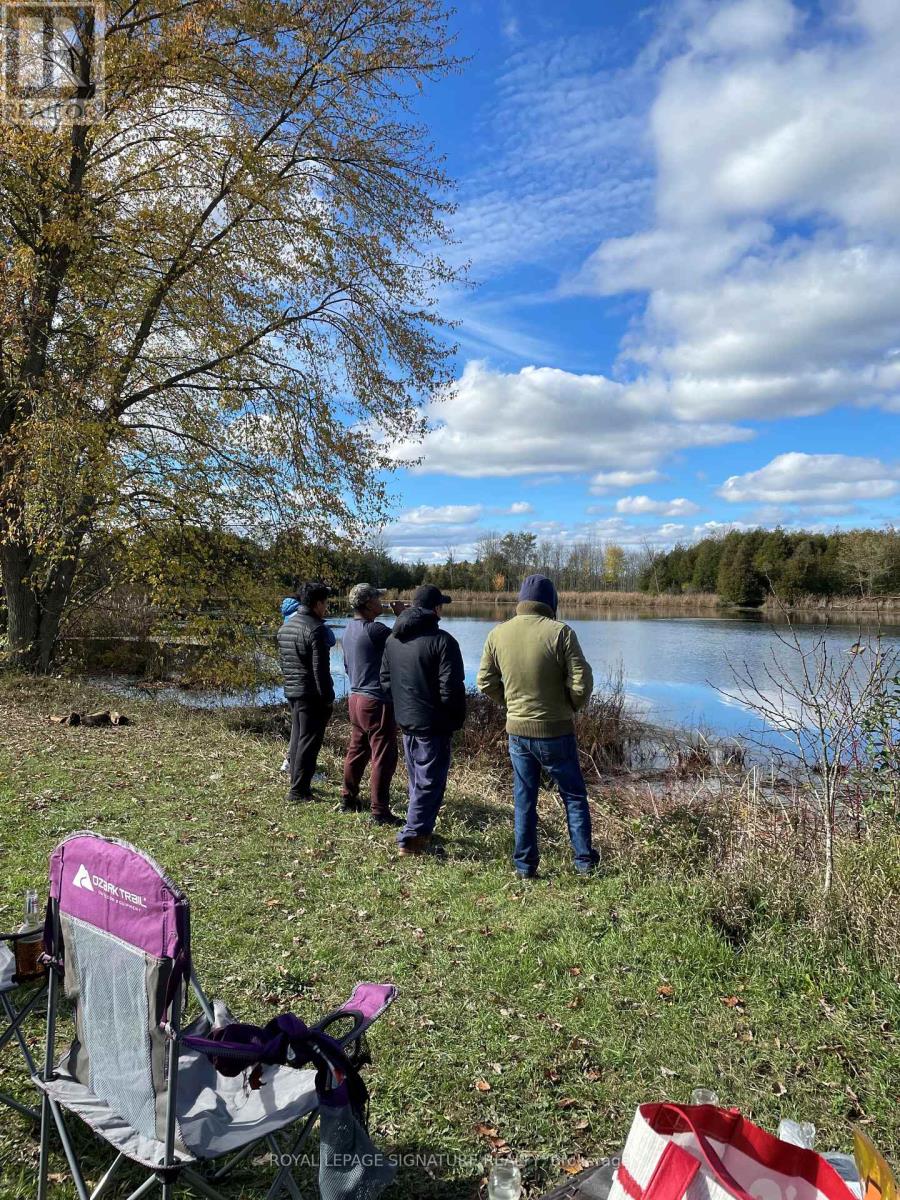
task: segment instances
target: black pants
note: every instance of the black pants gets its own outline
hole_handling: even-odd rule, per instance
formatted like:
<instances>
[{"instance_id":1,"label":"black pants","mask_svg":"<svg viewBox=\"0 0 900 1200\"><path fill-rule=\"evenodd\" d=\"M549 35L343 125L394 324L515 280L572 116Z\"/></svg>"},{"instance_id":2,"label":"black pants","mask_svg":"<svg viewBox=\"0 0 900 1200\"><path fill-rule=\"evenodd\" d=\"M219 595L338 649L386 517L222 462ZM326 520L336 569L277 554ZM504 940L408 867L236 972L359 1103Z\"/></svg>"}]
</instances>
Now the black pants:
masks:
<instances>
[{"instance_id":1,"label":"black pants","mask_svg":"<svg viewBox=\"0 0 900 1200\"><path fill-rule=\"evenodd\" d=\"M303 698L291 700L292 725L288 755L290 770L290 796L294 799L302 799L310 795L313 776L316 770L317 760L323 741L326 727L332 715L333 707L320 701Z\"/></svg>"}]
</instances>

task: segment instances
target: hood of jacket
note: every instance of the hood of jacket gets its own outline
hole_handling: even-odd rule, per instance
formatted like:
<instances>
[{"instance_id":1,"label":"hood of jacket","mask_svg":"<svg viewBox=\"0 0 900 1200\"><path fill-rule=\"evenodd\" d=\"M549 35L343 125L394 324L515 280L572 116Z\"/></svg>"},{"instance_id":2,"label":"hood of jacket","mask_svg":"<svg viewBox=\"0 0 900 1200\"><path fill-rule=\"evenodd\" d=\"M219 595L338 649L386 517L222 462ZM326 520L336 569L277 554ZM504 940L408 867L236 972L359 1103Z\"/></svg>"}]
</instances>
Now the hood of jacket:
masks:
<instances>
[{"instance_id":1,"label":"hood of jacket","mask_svg":"<svg viewBox=\"0 0 900 1200\"><path fill-rule=\"evenodd\" d=\"M300 606L299 602L295 596L288 596L283 599L281 606L281 611L285 620L295 613Z\"/></svg>"},{"instance_id":2,"label":"hood of jacket","mask_svg":"<svg viewBox=\"0 0 900 1200\"><path fill-rule=\"evenodd\" d=\"M437 614L433 611L416 607L411 607L403 611L396 620L392 632L392 636L403 642L408 641L417 636L433 634L437 632L439 625Z\"/></svg>"}]
</instances>

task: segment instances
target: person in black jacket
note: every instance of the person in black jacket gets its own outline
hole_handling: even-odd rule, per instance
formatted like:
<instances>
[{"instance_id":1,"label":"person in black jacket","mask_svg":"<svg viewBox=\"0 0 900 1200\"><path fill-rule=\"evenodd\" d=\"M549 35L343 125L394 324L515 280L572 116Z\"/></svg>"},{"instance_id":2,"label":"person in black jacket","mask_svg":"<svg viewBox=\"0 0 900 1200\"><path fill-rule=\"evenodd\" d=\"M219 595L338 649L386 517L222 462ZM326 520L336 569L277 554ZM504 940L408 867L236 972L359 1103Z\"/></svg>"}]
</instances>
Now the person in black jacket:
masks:
<instances>
[{"instance_id":1,"label":"person in black jacket","mask_svg":"<svg viewBox=\"0 0 900 1200\"><path fill-rule=\"evenodd\" d=\"M393 703L395 718L402 731L409 786L409 805L406 822L397 837L401 855L423 854L428 850L436 819L444 797L450 766L452 733L463 726L467 707L463 661L459 645L451 635L438 627L443 608L451 600L437 588L427 584L416 591L412 606L399 616L385 645L381 669L381 689Z\"/></svg>"},{"instance_id":2,"label":"person in black jacket","mask_svg":"<svg viewBox=\"0 0 900 1200\"><path fill-rule=\"evenodd\" d=\"M290 744L288 753L290 776L289 801L312 801L311 785L326 726L332 715L335 695L330 666L331 639L324 621L329 590L323 583L310 582L302 585L298 593L300 607L282 624L277 636L280 663L284 679L284 690L291 707L292 719Z\"/></svg>"}]
</instances>

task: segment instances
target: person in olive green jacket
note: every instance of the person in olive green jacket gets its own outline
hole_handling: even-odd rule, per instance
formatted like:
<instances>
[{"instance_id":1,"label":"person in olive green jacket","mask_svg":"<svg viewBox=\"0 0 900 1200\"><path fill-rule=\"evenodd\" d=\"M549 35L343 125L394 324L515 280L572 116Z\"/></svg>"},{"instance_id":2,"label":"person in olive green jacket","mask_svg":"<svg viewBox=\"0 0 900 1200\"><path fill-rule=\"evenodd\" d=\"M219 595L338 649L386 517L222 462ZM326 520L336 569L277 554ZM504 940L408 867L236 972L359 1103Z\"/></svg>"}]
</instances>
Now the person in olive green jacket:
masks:
<instances>
[{"instance_id":1,"label":"person in olive green jacket","mask_svg":"<svg viewBox=\"0 0 900 1200\"><path fill-rule=\"evenodd\" d=\"M579 761L574 728L574 713L589 701L593 688L593 676L573 629L556 619L558 600L553 582L542 575L531 575L522 583L515 617L491 630L485 643L476 685L479 690L506 708L510 755L514 773L515 841L514 863L520 879L535 878L539 861L537 834L537 801L542 769L555 781L565 805L576 870L586 875L594 871L600 859L592 844L592 828L586 788Z\"/></svg>"}]
</instances>

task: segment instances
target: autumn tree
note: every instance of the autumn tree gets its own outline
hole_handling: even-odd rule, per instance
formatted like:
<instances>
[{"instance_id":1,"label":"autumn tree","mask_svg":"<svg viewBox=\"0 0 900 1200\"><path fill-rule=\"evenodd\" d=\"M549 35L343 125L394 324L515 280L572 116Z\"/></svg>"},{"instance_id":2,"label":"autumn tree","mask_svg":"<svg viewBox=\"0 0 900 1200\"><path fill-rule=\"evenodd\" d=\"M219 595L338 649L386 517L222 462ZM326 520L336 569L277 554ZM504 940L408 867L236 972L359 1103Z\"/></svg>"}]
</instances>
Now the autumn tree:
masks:
<instances>
[{"instance_id":1,"label":"autumn tree","mask_svg":"<svg viewBox=\"0 0 900 1200\"><path fill-rule=\"evenodd\" d=\"M617 588L621 582L625 567L625 553L622 547L614 543L609 543L604 550L603 571L604 586Z\"/></svg>"},{"instance_id":2,"label":"autumn tree","mask_svg":"<svg viewBox=\"0 0 900 1200\"><path fill-rule=\"evenodd\" d=\"M23 123L5 126L0 176L0 555L11 656L26 669L47 668L83 557L124 538L150 536L159 521L266 538L287 527L313 542L335 527L348 538L381 515L391 444L421 435L420 399L448 381L448 347L433 295L452 275L432 251L443 239L445 181L412 111L417 89L450 67L445 13L437 0L107 0L105 36L105 116L92 124ZM72 52L91 60L92 9L83 7Z\"/></svg>"}]
</instances>

